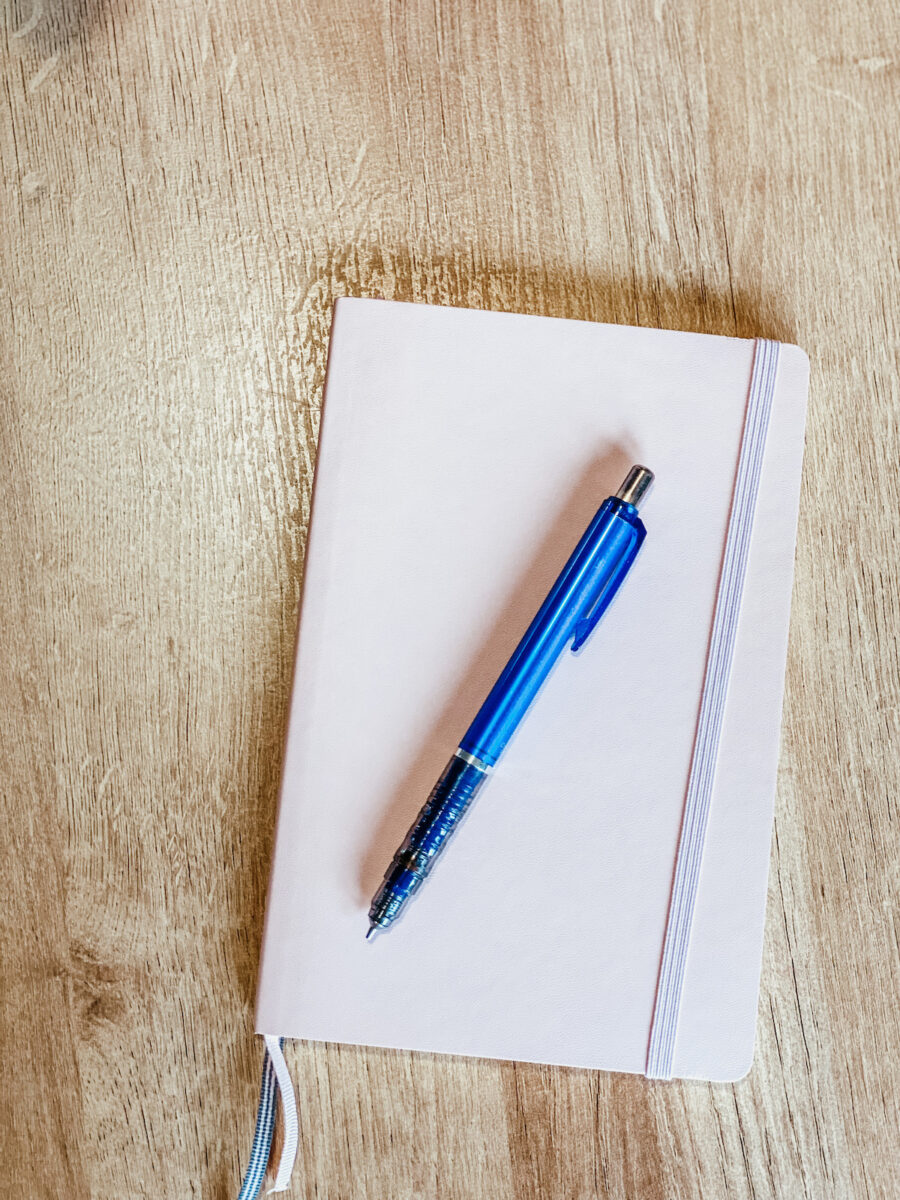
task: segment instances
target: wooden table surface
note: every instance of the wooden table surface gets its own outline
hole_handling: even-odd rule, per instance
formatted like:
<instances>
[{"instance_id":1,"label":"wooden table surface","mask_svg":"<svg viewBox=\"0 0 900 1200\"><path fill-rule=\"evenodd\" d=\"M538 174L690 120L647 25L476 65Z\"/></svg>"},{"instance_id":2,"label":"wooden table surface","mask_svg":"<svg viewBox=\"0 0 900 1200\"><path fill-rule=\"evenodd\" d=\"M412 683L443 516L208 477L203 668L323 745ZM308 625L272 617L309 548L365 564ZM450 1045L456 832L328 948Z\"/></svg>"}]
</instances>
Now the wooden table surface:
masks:
<instances>
[{"instance_id":1,"label":"wooden table surface","mask_svg":"<svg viewBox=\"0 0 900 1200\"><path fill-rule=\"evenodd\" d=\"M288 1048L301 1110L301 1153L291 1196L343 1200L895 1198L900 1192L898 1157L898 576L898 21L893 1L664 0L327 0L15 0L6 8L0 117L3 217L0 263L2 746L2 1196L100 1200L234 1198L251 1137L261 1056L252 1011L332 301L340 295L375 296L797 341L811 354L812 383L756 1063L740 1085L660 1084L601 1073L297 1043Z\"/></svg>"}]
</instances>

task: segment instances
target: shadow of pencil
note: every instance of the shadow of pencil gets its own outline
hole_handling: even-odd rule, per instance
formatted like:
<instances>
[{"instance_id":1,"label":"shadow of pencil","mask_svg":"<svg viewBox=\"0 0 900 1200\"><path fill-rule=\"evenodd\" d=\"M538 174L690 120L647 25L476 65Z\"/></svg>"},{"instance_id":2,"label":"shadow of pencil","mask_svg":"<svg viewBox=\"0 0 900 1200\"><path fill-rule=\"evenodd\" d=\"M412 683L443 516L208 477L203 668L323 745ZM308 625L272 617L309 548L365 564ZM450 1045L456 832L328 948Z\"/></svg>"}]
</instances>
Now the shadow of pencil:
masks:
<instances>
[{"instance_id":1,"label":"shadow of pencil","mask_svg":"<svg viewBox=\"0 0 900 1200\"><path fill-rule=\"evenodd\" d=\"M635 460L636 449L615 442L601 449L582 471L536 550L534 556L472 658L422 744L416 759L409 764L391 797L361 859L358 874L358 901L368 905L397 849L443 769L551 587L570 554L603 500L617 489Z\"/></svg>"}]
</instances>

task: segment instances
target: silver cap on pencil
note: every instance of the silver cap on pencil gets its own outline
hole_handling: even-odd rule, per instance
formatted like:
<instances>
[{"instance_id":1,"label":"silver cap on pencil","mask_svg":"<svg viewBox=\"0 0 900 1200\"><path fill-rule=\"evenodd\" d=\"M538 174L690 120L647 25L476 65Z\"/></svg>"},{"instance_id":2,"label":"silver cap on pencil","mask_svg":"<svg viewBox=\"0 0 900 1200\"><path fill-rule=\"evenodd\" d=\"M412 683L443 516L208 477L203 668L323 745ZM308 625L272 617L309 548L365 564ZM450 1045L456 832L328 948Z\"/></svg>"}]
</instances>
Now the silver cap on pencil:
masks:
<instances>
[{"instance_id":1,"label":"silver cap on pencil","mask_svg":"<svg viewBox=\"0 0 900 1200\"><path fill-rule=\"evenodd\" d=\"M615 494L617 498L636 507L640 505L654 481L654 473L642 465L635 465L631 469L622 485Z\"/></svg>"}]
</instances>

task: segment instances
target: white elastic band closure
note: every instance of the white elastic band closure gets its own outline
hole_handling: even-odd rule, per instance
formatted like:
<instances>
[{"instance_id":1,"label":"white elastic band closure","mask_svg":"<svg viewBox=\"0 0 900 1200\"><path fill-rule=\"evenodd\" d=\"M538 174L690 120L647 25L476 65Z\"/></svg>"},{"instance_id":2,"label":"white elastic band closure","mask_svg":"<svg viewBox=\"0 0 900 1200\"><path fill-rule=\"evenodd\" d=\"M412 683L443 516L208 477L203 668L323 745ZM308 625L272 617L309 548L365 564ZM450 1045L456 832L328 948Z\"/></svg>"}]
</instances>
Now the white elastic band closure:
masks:
<instances>
[{"instance_id":1,"label":"white elastic band closure","mask_svg":"<svg viewBox=\"0 0 900 1200\"><path fill-rule=\"evenodd\" d=\"M289 1187L298 1149L298 1120L295 1094L289 1070L282 1051L279 1037L270 1035L264 1035L265 1043L277 1080L282 1102L284 1137L282 1149L275 1181L267 1194L285 1191Z\"/></svg>"},{"instance_id":2,"label":"white elastic band closure","mask_svg":"<svg viewBox=\"0 0 900 1200\"><path fill-rule=\"evenodd\" d=\"M649 1078L671 1079L686 966L707 829L711 799L748 560L752 532L777 373L780 343L758 338L755 349L746 415L716 603L675 869L645 1072Z\"/></svg>"}]
</instances>

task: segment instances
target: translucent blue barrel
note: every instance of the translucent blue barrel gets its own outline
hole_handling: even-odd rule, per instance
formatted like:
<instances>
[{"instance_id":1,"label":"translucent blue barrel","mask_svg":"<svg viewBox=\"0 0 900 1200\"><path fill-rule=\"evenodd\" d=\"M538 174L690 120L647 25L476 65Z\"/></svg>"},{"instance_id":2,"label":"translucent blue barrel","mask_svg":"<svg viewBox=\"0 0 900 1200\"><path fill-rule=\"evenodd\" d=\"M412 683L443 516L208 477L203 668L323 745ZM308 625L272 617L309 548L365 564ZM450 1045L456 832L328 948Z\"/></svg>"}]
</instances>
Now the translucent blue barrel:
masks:
<instances>
[{"instance_id":1,"label":"translucent blue barrel","mask_svg":"<svg viewBox=\"0 0 900 1200\"><path fill-rule=\"evenodd\" d=\"M645 529L635 506L612 496L599 509L544 602L460 743L462 749L490 767L494 765L570 639L573 651L581 648L616 593L645 537Z\"/></svg>"}]
</instances>

